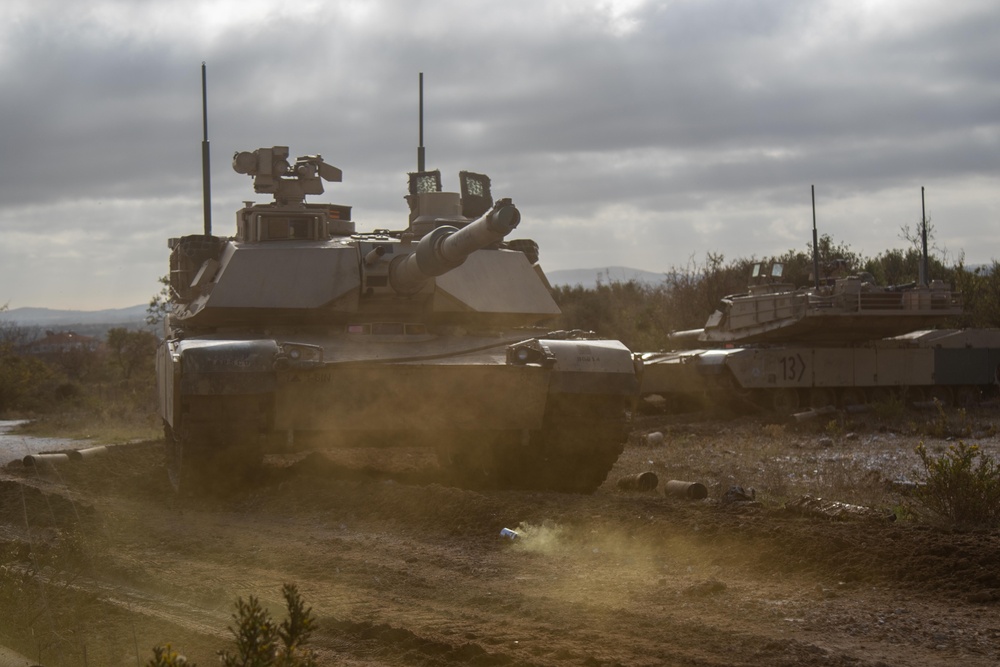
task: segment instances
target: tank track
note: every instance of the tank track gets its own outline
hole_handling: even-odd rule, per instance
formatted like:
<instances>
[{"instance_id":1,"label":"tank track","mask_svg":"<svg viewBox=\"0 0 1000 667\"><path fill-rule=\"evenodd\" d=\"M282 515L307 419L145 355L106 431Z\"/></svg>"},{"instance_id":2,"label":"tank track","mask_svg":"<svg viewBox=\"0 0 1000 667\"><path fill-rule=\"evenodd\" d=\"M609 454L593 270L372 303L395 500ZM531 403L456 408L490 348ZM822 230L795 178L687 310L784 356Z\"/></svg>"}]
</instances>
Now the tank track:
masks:
<instances>
[{"instance_id":1,"label":"tank track","mask_svg":"<svg viewBox=\"0 0 1000 667\"><path fill-rule=\"evenodd\" d=\"M165 453L169 480L175 492L187 494L202 494L231 490L251 479L259 471L263 458L263 450L259 435L246 429L200 430L180 435L165 423L164 428Z\"/></svg>"},{"instance_id":2,"label":"tank track","mask_svg":"<svg viewBox=\"0 0 1000 667\"><path fill-rule=\"evenodd\" d=\"M478 488L545 490L570 493L591 493L601 486L623 450L626 435L627 407L620 396L565 394L550 398L542 428L535 431L493 431L441 433L431 438L439 443L439 457L455 485ZM251 420L219 419L214 421L192 421L179 432L165 424L165 454L170 482L175 491L191 494L232 490L252 479L262 465L265 435ZM224 406L216 406L220 416Z\"/></svg>"},{"instance_id":3,"label":"tank track","mask_svg":"<svg viewBox=\"0 0 1000 667\"><path fill-rule=\"evenodd\" d=\"M504 432L467 437L465 443L453 445L441 452L442 464L449 469L457 485L489 488L541 490L585 494L593 493L604 481L623 450L626 433L627 412L619 396L561 395L551 400L541 430L529 432Z\"/></svg>"}]
</instances>

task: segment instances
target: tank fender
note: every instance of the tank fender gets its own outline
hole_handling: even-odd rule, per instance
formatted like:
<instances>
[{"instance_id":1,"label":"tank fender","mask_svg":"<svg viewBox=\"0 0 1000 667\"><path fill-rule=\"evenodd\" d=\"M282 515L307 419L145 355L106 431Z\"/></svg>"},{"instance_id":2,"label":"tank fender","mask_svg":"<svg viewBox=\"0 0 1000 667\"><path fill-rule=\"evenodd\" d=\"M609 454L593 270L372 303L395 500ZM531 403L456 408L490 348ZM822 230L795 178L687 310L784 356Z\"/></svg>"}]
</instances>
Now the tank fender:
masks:
<instances>
[{"instance_id":1,"label":"tank fender","mask_svg":"<svg viewBox=\"0 0 1000 667\"><path fill-rule=\"evenodd\" d=\"M181 365L181 395L228 394L249 394L273 392L275 387L275 364L279 354L279 344L273 340L220 341L216 340L187 340L179 342L175 350Z\"/></svg>"},{"instance_id":2,"label":"tank fender","mask_svg":"<svg viewBox=\"0 0 1000 667\"><path fill-rule=\"evenodd\" d=\"M539 345L553 357L550 392L565 393L635 395L639 387L638 367L633 354L624 344L615 340L564 340L538 339Z\"/></svg>"},{"instance_id":3,"label":"tank fender","mask_svg":"<svg viewBox=\"0 0 1000 667\"><path fill-rule=\"evenodd\" d=\"M170 340L164 340L159 345L156 356L156 366L158 397L158 413L165 424L173 427L178 417L176 408L179 404L179 388L180 384L179 361L175 351L176 341Z\"/></svg>"}]
</instances>

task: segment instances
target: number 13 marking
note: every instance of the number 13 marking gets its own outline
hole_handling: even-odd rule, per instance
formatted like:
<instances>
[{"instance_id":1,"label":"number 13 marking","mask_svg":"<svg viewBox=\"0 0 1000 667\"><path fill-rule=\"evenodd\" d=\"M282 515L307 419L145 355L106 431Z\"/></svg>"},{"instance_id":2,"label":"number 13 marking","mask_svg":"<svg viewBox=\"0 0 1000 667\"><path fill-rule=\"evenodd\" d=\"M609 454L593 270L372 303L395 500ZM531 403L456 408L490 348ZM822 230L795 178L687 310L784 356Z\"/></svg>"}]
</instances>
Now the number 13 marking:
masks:
<instances>
[{"instance_id":1,"label":"number 13 marking","mask_svg":"<svg viewBox=\"0 0 1000 667\"><path fill-rule=\"evenodd\" d=\"M793 356L782 357L780 361L782 368L782 380L800 382L804 375L806 367L804 360L800 353Z\"/></svg>"}]
</instances>

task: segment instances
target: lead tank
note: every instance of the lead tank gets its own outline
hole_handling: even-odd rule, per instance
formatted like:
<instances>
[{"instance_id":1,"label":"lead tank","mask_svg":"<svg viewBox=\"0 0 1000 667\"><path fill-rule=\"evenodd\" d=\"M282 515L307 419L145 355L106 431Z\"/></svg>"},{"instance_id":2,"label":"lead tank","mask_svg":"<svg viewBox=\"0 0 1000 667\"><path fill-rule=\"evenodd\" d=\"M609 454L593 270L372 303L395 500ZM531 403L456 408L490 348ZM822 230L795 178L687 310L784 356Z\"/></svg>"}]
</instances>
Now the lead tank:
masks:
<instances>
[{"instance_id":1,"label":"lead tank","mask_svg":"<svg viewBox=\"0 0 1000 667\"><path fill-rule=\"evenodd\" d=\"M642 396L663 398L671 408L683 409L708 403L724 402L786 414L810 408L836 407L849 408L895 396L913 404L935 400L945 405L973 406L996 391L1000 376L1000 331L993 329L934 329L929 327L945 325L963 312L961 297L940 280L890 287L877 286L869 274L846 275L843 265L835 265L831 276L809 287L797 288L782 281L780 264L767 271L756 265L747 293L725 297L704 328L670 334L676 350L643 354Z\"/></svg>"},{"instance_id":2,"label":"lead tank","mask_svg":"<svg viewBox=\"0 0 1000 667\"><path fill-rule=\"evenodd\" d=\"M356 231L350 206L306 202L306 196L323 193L323 181L340 182L343 173L313 154L290 161L287 147L277 146L235 154L233 168L253 178L254 191L272 196L270 203L247 203L237 212L235 237L195 235L169 240L172 308L157 359L161 417L165 426L168 470L175 489L231 482L253 471L267 452L341 445L430 445L462 483L581 492L596 490L622 451L627 413L638 393L638 359L621 342L578 331L550 331L537 325L560 314L538 262L538 247L532 240L508 240L522 219L511 199L493 200L488 176L462 171L460 192L443 192L439 171L418 171L409 175L409 222L399 230Z\"/></svg>"}]
</instances>

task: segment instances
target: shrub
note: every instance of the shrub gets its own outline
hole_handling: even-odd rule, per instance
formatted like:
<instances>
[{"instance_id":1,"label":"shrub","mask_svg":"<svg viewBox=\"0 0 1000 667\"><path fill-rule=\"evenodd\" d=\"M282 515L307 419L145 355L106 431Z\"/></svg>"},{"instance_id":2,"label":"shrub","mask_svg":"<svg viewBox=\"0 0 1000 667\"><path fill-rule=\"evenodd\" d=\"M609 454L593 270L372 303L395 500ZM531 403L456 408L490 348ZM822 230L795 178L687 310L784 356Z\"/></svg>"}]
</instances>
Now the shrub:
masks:
<instances>
[{"instance_id":1,"label":"shrub","mask_svg":"<svg viewBox=\"0 0 1000 667\"><path fill-rule=\"evenodd\" d=\"M23 356L11 350L0 347L0 413L28 413L43 410L50 407L54 401L56 387L63 383L64 379L57 369L34 357Z\"/></svg>"},{"instance_id":2,"label":"shrub","mask_svg":"<svg viewBox=\"0 0 1000 667\"><path fill-rule=\"evenodd\" d=\"M288 612L288 618L279 625L275 623L256 597L250 595L248 600L238 599L233 617L236 627L230 627L238 650L235 654L225 650L219 652L220 662L227 667L313 667L317 665L313 651L303 648L314 628L315 619L310 608L306 609L295 584L285 584L282 589ZM194 667L168 645L153 648L154 658L148 662L146 667Z\"/></svg>"},{"instance_id":3,"label":"shrub","mask_svg":"<svg viewBox=\"0 0 1000 667\"><path fill-rule=\"evenodd\" d=\"M120 327L110 329L107 333L107 345L113 362L125 380L129 380L138 372L150 377L154 375L155 354L157 349L157 338L153 333L143 330L130 330Z\"/></svg>"},{"instance_id":4,"label":"shrub","mask_svg":"<svg viewBox=\"0 0 1000 667\"><path fill-rule=\"evenodd\" d=\"M1000 524L1000 467L995 460L980 451L979 446L966 444L960 441L938 457L930 455L922 443L915 449L923 466L916 494L917 499L931 512L955 525L992 527Z\"/></svg>"},{"instance_id":5,"label":"shrub","mask_svg":"<svg viewBox=\"0 0 1000 667\"><path fill-rule=\"evenodd\" d=\"M937 438L958 438L969 437L972 433L974 425L967 411L963 407L953 411L948 411L940 400L934 398L935 415L927 421L923 431L928 435Z\"/></svg>"},{"instance_id":6,"label":"shrub","mask_svg":"<svg viewBox=\"0 0 1000 667\"><path fill-rule=\"evenodd\" d=\"M153 648L154 658L147 663L147 667L196 667L195 663L189 663L186 658L173 650L170 643L163 647L159 646Z\"/></svg>"},{"instance_id":7,"label":"shrub","mask_svg":"<svg viewBox=\"0 0 1000 667\"><path fill-rule=\"evenodd\" d=\"M899 421L906 413L907 406L902 395L898 392L892 391L879 395L871 404L872 410L877 419L884 421Z\"/></svg>"}]
</instances>

